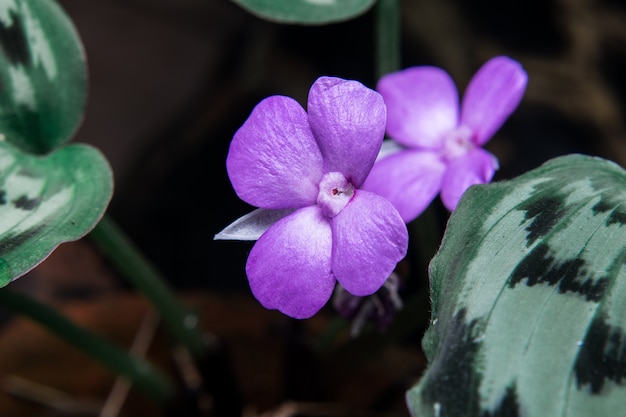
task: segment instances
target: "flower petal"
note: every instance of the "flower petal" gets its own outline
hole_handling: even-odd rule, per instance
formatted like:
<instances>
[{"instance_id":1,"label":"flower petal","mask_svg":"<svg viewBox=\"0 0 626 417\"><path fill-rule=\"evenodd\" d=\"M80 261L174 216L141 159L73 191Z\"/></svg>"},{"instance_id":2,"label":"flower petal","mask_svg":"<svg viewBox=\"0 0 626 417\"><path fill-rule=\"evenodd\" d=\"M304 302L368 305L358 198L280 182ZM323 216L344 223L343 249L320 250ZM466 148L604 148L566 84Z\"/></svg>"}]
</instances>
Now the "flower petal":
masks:
<instances>
[{"instance_id":1,"label":"flower petal","mask_svg":"<svg viewBox=\"0 0 626 417\"><path fill-rule=\"evenodd\" d=\"M325 172L340 172L350 180L358 188L367 176L375 160L381 146L385 131L386 109L380 94L356 81L350 81L329 77L321 77L311 87L308 99L308 111L310 124L324 158Z\"/></svg>"},{"instance_id":2,"label":"flower petal","mask_svg":"<svg viewBox=\"0 0 626 417\"><path fill-rule=\"evenodd\" d=\"M394 205L406 223L410 222L420 215L430 204L441 188L441 183L446 167L445 163L434 153L426 151L404 150L377 161L371 171L362 188L371 191L384 197Z\"/></svg>"},{"instance_id":3,"label":"flower petal","mask_svg":"<svg viewBox=\"0 0 626 417\"><path fill-rule=\"evenodd\" d=\"M455 209L464 192L472 185L477 184L481 184L490 182L495 172L499 167L496 157L481 148L476 148L462 157L458 157L450 162L447 170L443 178L441 196L444 205L451 211Z\"/></svg>"},{"instance_id":4,"label":"flower petal","mask_svg":"<svg viewBox=\"0 0 626 417\"><path fill-rule=\"evenodd\" d=\"M272 96L260 102L253 110L249 117L235 134L231 143L226 163L229 177L238 196L247 203L259 207L272 209L297 208L315 204L318 193L318 184L322 176L322 160L321 153L309 127L307 115L303 108L293 99L281 96Z\"/></svg>"},{"instance_id":5,"label":"flower petal","mask_svg":"<svg viewBox=\"0 0 626 417\"><path fill-rule=\"evenodd\" d=\"M332 238L330 225L319 208L313 206L300 209L275 223L254 245L247 260L246 270L250 286L253 293L263 306L269 309L277 309L285 314L295 318L308 318L320 310L330 298L335 284L335 279L331 272L331 254Z\"/></svg>"},{"instance_id":6,"label":"flower petal","mask_svg":"<svg viewBox=\"0 0 626 417\"><path fill-rule=\"evenodd\" d=\"M477 145L482 145L488 141L517 107L525 91L527 83L527 74L519 63L507 57L501 56L490 60L481 67L471 80L464 95L461 114L461 125L469 127L474 133L474 140Z\"/></svg>"},{"instance_id":7,"label":"flower petal","mask_svg":"<svg viewBox=\"0 0 626 417\"><path fill-rule=\"evenodd\" d=\"M459 99L457 89L449 75L439 68L426 66L410 68L383 76L378 83L377 89L382 95L387 106L387 134L396 141L405 146L432 149L437 149L442 145L445 134L451 131L457 126L458 118Z\"/></svg>"},{"instance_id":8,"label":"flower petal","mask_svg":"<svg viewBox=\"0 0 626 417\"><path fill-rule=\"evenodd\" d=\"M332 253L332 267L335 277L346 290L354 295L363 296L372 294L380 288L393 271L396 265L406 254L408 242L408 234L406 226L397 211L387 200L380 196L364 190L357 190L353 199L331 222L333 240Z\"/></svg>"}]
</instances>

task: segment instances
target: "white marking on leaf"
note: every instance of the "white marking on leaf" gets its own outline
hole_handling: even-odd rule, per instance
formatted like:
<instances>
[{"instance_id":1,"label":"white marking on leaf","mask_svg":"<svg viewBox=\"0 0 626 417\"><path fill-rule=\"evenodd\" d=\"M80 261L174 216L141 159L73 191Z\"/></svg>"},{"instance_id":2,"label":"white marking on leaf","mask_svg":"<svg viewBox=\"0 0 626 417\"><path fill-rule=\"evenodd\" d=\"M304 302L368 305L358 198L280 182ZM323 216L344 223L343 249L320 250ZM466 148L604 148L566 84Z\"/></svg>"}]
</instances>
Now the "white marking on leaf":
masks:
<instances>
[{"instance_id":1,"label":"white marking on leaf","mask_svg":"<svg viewBox=\"0 0 626 417\"><path fill-rule=\"evenodd\" d=\"M440 403L439 402L435 402L433 405L434 416L436 417L440 417L441 413L441 408L442 408Z\"/></svg>"},{"instance_id":2,"label":"white marking on leaf","mask_svg":"<svg viewBox=\"0 0 626 417\"><path fill-rule=\"evenodd\" d=\"M57 76L57 67L55 58L46 36L38 20L33 15L26 2L22 2L22 11L24 18L24 24L28 39L34 65L40 64L43 68L48 78L52 80Z\"/></svg>"},{"instance_id":3,"label":"white marking on leaf","mask_svg":"<svg viewBox=\"0 0 626 417\"><path fill-rule=\"evenodd\" d=\"M305 0L306 3L323 6L330 6L335 4L337 2L334 0Z\"/></svg>"},{"instance_id":4,"label":"white marking on leaf","mask_svg":"<svg viewBox=\"0 0 626 417\"><path fill-rule=\"evenodd\" d=\"M4 171L9 168L13 165L15 164L15 158L13 155L2 148L0 148L0 174L4 175L3 172Z\"/></svg>"},{"instance_id":5,"label":"white marking on leaf","mask_svg":"<svg viewBox=\"0 0 626 417\"><path fill-rule=\"evenodd\" d=\"M524 285L504 292L495 305L485 330L481 354L483 379L479 388L482 409L494 410L499 404L507 387L516 380L519 399L533 398L533 405L524 404L525 407L540 409L545 408L545 414L529 412L529 415L559 415L560 404L554 398L564 398L568 380L562 379L563 374L567 375L580 348L570 342L573 336L579 339L584 336L588 326L588 319L598 304L586 302L582 297L563 297L556 288L547 291L545 286L537 286L529 287ZM556 329L552 326L545 326L545 322L563 320L566 316L570 324L564 328ZM552 387L552 391L546 391L541 384L532 383L537 378ZM559 347L559 357L555 357L553 351L545 346ZM537 376L537 370L543 370L545 375ZM525 373L525 369L533 369L533 373ZM560 297L558 302L554 302L556 297Z\"/></svg>"},{"instance_id":6,"label":"white marking on leaf","mask_svg":"<svg viewBox=\"0 0 626 417\"><path fill-rule=\"evenodd\" d=\"M4 197L6 203L0 206L0 234L4 234L11 230L16 229L21 222L32 213L28 210L19 209L15 207L14 202L24 196L31 198L38 196L45 185L45 179L40 177L32 177L19 174L19 169L15 169L11 172L6 174L6 181L2 184L2 188L6 193Z\"/></svg>"},{"instance_id":7,"label":"white marking on leaf","mask_svg":"<svg viewBox=\"0 0 626 417\"><path fill-rule=\"evenodd\" d=\"M15 103L27 106L32 110L35 110L36 105L33 87L30 80L23 67L8 66L7 68L10 79L11 80L12 92Z\"/></svg>"},{"instance_id":8,"label":"white marking on leaf","mask_svg":"<svg viewBox=\"0 0 626 417\"><path fill-rule=\"evenodd\" d=\"M45 223L49 218L56 217L61 217L54 215L58 212L66 209L73 196L73 187L68 187L62 189L47 199L41 202L37 209L30 211L26 211L27 216L16 226L15 231L18 233L26 231L42 223Z\"/></svg>"},{"instance_id":9,"label":"white marking on leaf","mask_svg":"<svg viewBox=\"0 0 626 417\"><path fill-rule=\"evenodd\" d=\"M10 27L14 23L10 12L16 12L18 8L14 0L4 0L0 2L0 21L6 28Z\"/></svg>"}]
</instances>

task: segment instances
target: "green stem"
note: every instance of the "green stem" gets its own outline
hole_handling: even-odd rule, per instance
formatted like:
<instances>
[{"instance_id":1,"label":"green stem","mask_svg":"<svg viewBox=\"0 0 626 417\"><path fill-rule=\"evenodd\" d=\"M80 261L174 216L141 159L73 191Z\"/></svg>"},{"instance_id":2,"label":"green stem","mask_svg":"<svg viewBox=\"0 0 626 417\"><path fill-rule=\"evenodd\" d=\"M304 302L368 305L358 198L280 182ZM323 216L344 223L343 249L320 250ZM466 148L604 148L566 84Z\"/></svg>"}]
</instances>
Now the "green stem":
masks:
<instances>
[{"instance_id":1,"label":"green stem","mask_svg":"<svg viewBox=\"0 0 626 417\"><path fill-rule=\"evenodd\" d=\"M0 306L17 315L23 315L43 326L53 333L90 356L117 374L125 376L136 387L144 393L157 404L164 406L174 400L175 392L171 381L146 362L130 355L126 352L112 345L106 340L78 326L52 308L24 295L5 288L0 290Z\"/></svg>"},{"instance_id":2,"label":"green stem","mask_svg":"<svg viewBox=\"0 0 626 417\"><path fill-rule=\"evenodd\" d=\"M198 321L197 316L183 307L166 284L166 280L153 265L149 262L115 222L109 216L105 216L89 235L100 249L139 291L150 300L178 342L187 348L192 356L199 361L206 354L206 346L198 329Z\"/></svg>"},{"instance_id":3,"label":"green stem","mask_svg":"<svg viewBox=\"0 0 626 417\"><path fill-rule=\"evenodd\" d=\"M377 0L375 13L376 17L376 65L377 77L379 78L388 73L396 71L400 69L400 10L398 0Z\"/></svg>"},{"instance_id":4,"label":"green stem","mask_svg":"<svg viewBox=\"0 0 626 417\"><path fill-rule=\"evenodd\" d=\"M414 246L417 253L417 266L421 272L423 270L427 280L428 268L430 261L438 249L442 238L442 232L436 212L432 202L422 214L408 225L410 239L414 242Z\"/></svg>"}]
</instances>

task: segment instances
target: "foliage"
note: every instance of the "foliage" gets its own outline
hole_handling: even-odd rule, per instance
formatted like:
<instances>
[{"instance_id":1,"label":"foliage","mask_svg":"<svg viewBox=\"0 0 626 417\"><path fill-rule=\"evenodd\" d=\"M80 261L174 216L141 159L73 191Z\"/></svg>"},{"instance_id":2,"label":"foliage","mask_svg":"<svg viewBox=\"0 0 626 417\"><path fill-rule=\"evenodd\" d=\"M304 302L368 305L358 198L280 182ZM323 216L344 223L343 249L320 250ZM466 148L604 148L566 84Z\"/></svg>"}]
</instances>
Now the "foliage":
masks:
<instances>
[{"instance_id":1,"label":"foliage","mask_svg":"<svg viewBox=\"0 0 626 417\"><path fill-rule=\"evenodd\" d=\"M444 204L453 211L440 250L430 264L432 319L422 343L430 364L425 374L407 394L409 410L417 417L573 416L619 415L626 391L626 172L610 161L581 155L563 156L512 180L470 187L456 206L459 196L472 184L490 181L497 164L492 155L458 165L451 180L442 179L448 164L485 143L516 107L526 84L526 73L516 69L518 84L489 72L479 78L479 88L468 87L468 102L480 104L473 113L459 115L456 90L447 74L433 101L424 100L441 70L423 69L406 71L397 85L399 48L398 4L397 0L242 0L232 0L247 11L272 22L308 25L332 24L358 17L376 6L378 72L393 72L383 78L377 110L356 111L366 100L345 90L327 95L333 85L357 85L352 81L324 78L317 95L325 100L309 102L308 113L284 96L266 99L235 136L227 164L234 188L242 199L260 208L223 231L216 238L257 240L246 267L253 292L263 304L299 318L311 317L326 304L338 281L349 293L348 305L368 304L406 251L405 224L421 214L441 188ZM106 159L90 145L68 144L83 119L87 94L87 72L82 44L70 20L53 0L0 0L0 288L34 268L60 243L81 238L98 224L114 192L112 174ZM112 223L104 221L94 235L102 249L152 302L196 360L205 354L205 344L194 331L197 320L178 305L156 272ZM435 132L433 152L426 158L406 160L395 174L399 152L373 168L384 171L377 188L389 191L391 203L362 186L368 176L384 135L400 117L385 115L395 100L401 116L413 112L422 126L417 130L412 119L407 126L411 139L400 144L423 151L425 132ZM86 350L99 351L107 343L83 333L47 311L4 290L3 306L45 322ZM137 381L155 379L143 385L157 400L172 389L140 362L126 361L125 353L107 348L110 368ZM413 205L418 199L407 191L410 185L421 194L431 188L421 206L391 220L392 205ZM440 97L452 97L443 126ZM423 175L428 160L436 165L437 177ZM455 189L451 196L440 185L447 181ZM402 233L372 233L392 227ZM416 94L410 93L420 79L425 80ZM383 252L390 240L397 250ZM497 92L513 87L513 94ZM477 175L467 176L468 165Z\"/></svg>"},{"instance_id":2,"label":"foliage","mask_svg":"<svg viewBox=\"0 0 626 417\"><path fill-rule=\"evenodd\" d=\"M273 21L284 23L315 24L327 24L347 20L360 15L369 9L375 2L375 0L256 0L233 0L233 1L252 13L262 18Z\"/></svg>"},{"instance_id":3,"label":"foliage","mask_svg":"<svg viewBox=\"0 0 626 417\"><path fill-rule=\"evenodd\" d=\"M71 138L83 117L86 95L86 66L82 46L73 25L56 3L51 0L1 0L0 5L0 81L0 131L2 135L0 145L0 263L0 287L24 274L40 262L60 243L80 238L93 228L103 213L112 195L112 174L104 157L95 148L78 144L62 146Z\"/></svg>"},{"instance_id":4,"label":"foliage","mask_svg":"<svg viewBox=\"0 0 626 417\"><path fill-rule=\"evenodd\" d=\"M0 81L3 87L0 96L0 131L8 141L25 152L43 154L53 150L70 139L82 121L87 94L87 73L83 49L77 34L71 22L57 4L50 0L1 0L0 5Z\"/></svg>"},{"instance_id":5,"label":"foliage","mask_svg":"<svg viewBox=\"0 0 626 417\"><path fill-rule=\"evenodd\" d=\"M433 320L422 342L430 363L426 374L408 396L410 406L415 416L559 416L620 415L625 394L626 342L626 172L614 163L602 159L572 154L555 159L513 180L470 188L451 217L441 248L430 265Z\"/></svg>"},{"instance_id":6,"label":"foliage","mask_svg":"<svg viewBox=\"0 0 626 417\"><path fill-rule=\"evenodd\" d=\"M83 145L68 145L46 156L33 156L22 152L5 142L0 142L0 244L2 248L0 268L0 286L4 285L31 269L43 259L61 242L77 239L95 226L108 202L112 191L112 180L107 162L98 151L91 147Z\"/></svg>"}]
</instances>

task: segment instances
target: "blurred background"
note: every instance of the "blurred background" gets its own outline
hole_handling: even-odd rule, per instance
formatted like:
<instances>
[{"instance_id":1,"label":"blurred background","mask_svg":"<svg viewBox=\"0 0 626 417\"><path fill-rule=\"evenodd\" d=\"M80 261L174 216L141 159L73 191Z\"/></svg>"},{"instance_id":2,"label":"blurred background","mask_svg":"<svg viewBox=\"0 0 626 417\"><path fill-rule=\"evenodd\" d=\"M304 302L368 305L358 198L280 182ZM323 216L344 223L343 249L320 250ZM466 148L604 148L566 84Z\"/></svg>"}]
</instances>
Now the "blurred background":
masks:
<instances>
[{"instance_id":1,"label":"blurred background","mask_svg":"<svg viewBox=\"0 0 626 417\"><path fill-rule=\"evenodd\" d=\"M116 189L108 212L159 268L185 304L197 311L214 353L201 370L189 366L189 360L174 347L149 306L99 254L88 238L62 245L42 265L11 285L51 304L82 325L131 350L144 343L145 355L188 387L177 410L157 410L131 389L129 396L114 390L121 382L89 358L32 323L6 316L0 335L0 416L102 416L105 405L113 408L108 416L213 415L407 416L403 393L417 381L426 363L418 343L428 321L426 266L409 260L402 263L402 298L417 300L385 334L369 327L363 336L352 341L330 305L312 320L296 321L262 308L250 293L243 267L252 242L213 241L213 235L252 208L236 198L226 174L225 159L232 136L259 100L276 93L293 97L304 105L312 81L325 74L355 80L375 88L374 21L372 10L351 21L323 26L282 25L258 19L228 0L59 0L81 35L89 62L90 88L86 118L74 141L96 145L112 163ZM618 0L534 0L505 2L492 0L402 0L402 66L435 65L449 71L462 92L474 72L492 56L507 55L521 62L530 76L527 91L517 110L486 147L501 160L495 180L512 178L556 156L572 153L596 155L626 165L626 3ZM436 228L443 229L448 213L435 201Z\"/></svg>"}]
</instances>

